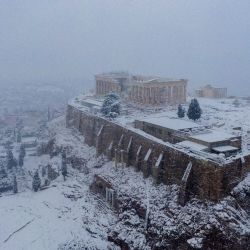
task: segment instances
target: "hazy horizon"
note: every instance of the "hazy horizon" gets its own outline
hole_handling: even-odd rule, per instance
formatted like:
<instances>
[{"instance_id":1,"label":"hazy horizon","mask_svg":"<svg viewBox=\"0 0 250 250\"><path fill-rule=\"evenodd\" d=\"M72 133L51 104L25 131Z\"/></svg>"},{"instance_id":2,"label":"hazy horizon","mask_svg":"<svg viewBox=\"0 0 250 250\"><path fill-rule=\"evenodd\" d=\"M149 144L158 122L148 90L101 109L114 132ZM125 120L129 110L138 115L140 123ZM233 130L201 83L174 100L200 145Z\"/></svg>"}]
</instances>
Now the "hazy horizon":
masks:
<instances>
[{"instance_id":1,"label":"hazy horizon","mask_svg":"<svg viewBox=\"0 0 250 250\"><path fill-rule=\"evenodd\" d=\"M189 79L189 89L210 83L222 87L229 87L229 95L249 95L250 63L250 15L250 2L246 0L236 1L229 0L215 1L182 0L176 1L154 0L108 0L104 1L96 0L57 0L53 1L45 0L41 1L35 0L13 1L1 0L0 8L0 85L15 83L23 84L27 82L40 83L61 83L65 84L77 81L84 86L89 86L94 80L94 74L107 71L126 70L132 73Z\"/></svg>"}]
</instances>

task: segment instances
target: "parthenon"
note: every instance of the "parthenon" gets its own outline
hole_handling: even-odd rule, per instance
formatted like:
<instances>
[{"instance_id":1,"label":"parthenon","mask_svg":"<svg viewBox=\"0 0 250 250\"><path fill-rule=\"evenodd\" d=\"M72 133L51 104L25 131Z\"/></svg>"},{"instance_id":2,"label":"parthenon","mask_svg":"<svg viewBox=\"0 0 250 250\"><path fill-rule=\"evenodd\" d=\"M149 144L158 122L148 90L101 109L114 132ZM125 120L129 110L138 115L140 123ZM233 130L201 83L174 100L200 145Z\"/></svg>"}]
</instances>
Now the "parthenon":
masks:
<instances>
[{"instance_id":1,"label":"parthenon","mask_svg":"<svg viewBox=\"0 0 250 250\"><path fill-rule=\"evenodd\" d=\"M127 73L121 72L116 73L107 73L96 75L96 95L105 95L111 92L117 93L118 94L125 99L132 102L145 105L177 104L186 102L186 98L187 80L183 79L175 80L157 77L152 77L135 75L131 75Z\"/></svg>"}]
</instances>

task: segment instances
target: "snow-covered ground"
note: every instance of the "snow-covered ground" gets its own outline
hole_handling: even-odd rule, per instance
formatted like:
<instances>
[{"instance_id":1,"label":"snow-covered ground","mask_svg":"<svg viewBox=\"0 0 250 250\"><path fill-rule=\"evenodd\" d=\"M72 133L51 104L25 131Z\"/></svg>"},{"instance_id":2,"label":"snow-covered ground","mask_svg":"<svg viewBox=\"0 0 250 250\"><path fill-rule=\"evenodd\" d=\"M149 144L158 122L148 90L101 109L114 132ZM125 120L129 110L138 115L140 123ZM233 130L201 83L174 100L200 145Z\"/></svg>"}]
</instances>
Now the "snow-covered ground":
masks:
<instances>
[{"instance_id":1,"label":"snow-covered ground","mask_svg":"<svg viewBox=\"0 0 250 250\"><path fill-rule=\"evenodd\" d=\"M15 195L9 195L1 197L1 201L0 212L1 216L0 221L0 249L21 250L21 249L52 250L56 249L60 243L69 242L73 240L83 240L88 247L93 246L93 249L107 249L107 233L104 228L108 228L113 221L112 213L104 206L91 194L89 193L88 186L74 177L69 177L64 183L60 177L50 188L36 193L30 190L26 190ZM69 198L75 196L77 198Z\"/></svg>"},{"instance_id":2,"label":"snow-covered ground","mask_svg":"<svg viewBox=\"0 0 250 250\"><path fill-rule=\"evenodd\" d=\"M63 249L68 249L71 241L73 245L79 243L82 247L86 246L90 249L108 249L107 232L116 219L113 212L95 195L89 191L89 176L69 167L69 175L64 183L62 175L58 177L51 184L49 188L43 190L36 193L31 190L32 184L32 176L36 170L47 164L51 164L55 168L60 167L61 157L53 157L52 159L46 154L41 156L26 156L24 162L24 176L17 176L18 182L19 193L14 195L11 193L4 193L0 198L0 249L7 250L34 250L32 249L41 250L56 250L59 246ZM58 136L58 145L75 145L74 152L75 155L77 150L81 151L81 155L89 159L93 159L95 151L86 146L75 137L69 136L70 132L65 129ZM55 131L58 127L54 126ZM76 145L75 141L79 142ZM110 248L115 250L115 247ZM42 185L44 180L42 178Z\"/></svg>"},{"instance_id":3,"label":"snow-covered ground","mask_svg":"<svg viewBox=\"0 0 250 250\"><path fill-rule=\"evenodd\" d=\"M196 123L206 126L210 126L224 130L230 131L236 127L242 127L245 132L250 131L250 101L242 99L227 98L225 99L219 99L197 98L200 104L202 111L202 117ZM143 108L139 106L134 106L126 103L123 107L124 108L123 113L126 113L118 117L115 121L124 125L128 125L136 119L147 119L147 117L156 117L163 118L161 117L177 118L177 106L153 107L149 107ZM82 99L90 102L91 98L92 97L81 95L71 100L68 104L75 106L80 109L85 110L87 109L81 102ZM186 111L188 110L188 106L189 102L192 98L190 97L187 104L183 105ZM186 116L183 120L190 121Z\"/></svg>"},{"instance_id":4,"label":"snow-covered ground","mask_svg":"<svg viewBox=\"0 0 250 250\"><path fill-rule=\"evenodd\" d=\"M118 236L139 249L151 249L145 242L144 229L144 219L138 217L134 211L125 211L118 215L113 212L106 203L97 196L89 191L89 187L95 174L99 174L110 180L119 193L120 199L126 202L132 199L140 201L142 207L150 207L151 212L150 219L155 228L150 228L151 232L166 235L175 234L179 236L186 234L191 234L187 241L192 246L201 247L204 239L204 232L214 227L218 228L227 234L250 235L249 211L244 207L238 205L234 198L229 197L217 204L210 203L204 204L199 201L192 201L184 207L180 207L177 203L176 198L178 187L174 186L154 186L151 178L143 179L142 173L136 173L133 168L115 170L114 164L95 157L95 149L84 144L84 138L78 133L65 128L64 116L50 122L48 136L54 138L57 148L66 148L68 157L72 156L83 159L85 163L78 169L74 169L68 164L69 175L64 183L61 175L51 182L49 188L36 192L31 191L32 181L32 176L38 168L41 174L42 167L50 163L57 172L61 165L61 159L60 154L51 158L49 155L35 156L26 156L24 160L23 175L17 176L19 194L5 193L0 196L0 250L26 250L86 249L115 249L117 248L106 240L111 230L120 232ZM246 101L240 100L241 104L236 108L231 99L217 100L199 99L203 112L203 116L199 123L206 125L215 125L226 131L241 125L246 131L250 129L250 106ZM249 189L249 176L236 187L232 194L244 200ZM146 113L135 112L131 115L120 118L120 122L132 120L136 116L145 117ZM176 109L168 108L160 112L169 116L176 117ZM101 168L94 168L99 162L104 163Z\"/></svg>"},{"instance_id":5,"label":"snow-covered ground","mask_svg":"<svg viewBox=\"0 0 250 250\"><path fill-rule=\"evenodd\" d=\"M203 113L201 120L201 123L207 125L215 125L220 126L223 128L228 129L236 127L242 127L246 130L250 130L250 102L242 99L238 99L239 101L239 105L234 105L235 99L213 99L199 98L199 100Z\"/></svg>"}]
</instances>

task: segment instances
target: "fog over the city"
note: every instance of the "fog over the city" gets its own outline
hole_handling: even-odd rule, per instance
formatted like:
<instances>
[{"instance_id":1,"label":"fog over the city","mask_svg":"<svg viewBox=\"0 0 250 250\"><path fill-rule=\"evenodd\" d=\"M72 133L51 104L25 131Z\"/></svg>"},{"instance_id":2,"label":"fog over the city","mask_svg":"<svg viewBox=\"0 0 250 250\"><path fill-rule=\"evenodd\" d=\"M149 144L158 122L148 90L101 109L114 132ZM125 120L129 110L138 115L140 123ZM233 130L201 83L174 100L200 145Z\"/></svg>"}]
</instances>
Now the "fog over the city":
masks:
<instances>
[{"instance_id":1,"label":"fog over the city","mask_svg":"<svg viewBox=\"0 0 250 250\"><path fill-rule=\"evenodd\" d=\"M249 95L250 85L250 0L244 0L237 1L229 0L123 0L0 0L0 85L17 83L22 84L27 82L38 83L49 83L53 82L65 84L75 81L87 86L93 83L93 75L100 72L116 70L125 70L138 73L164 76L174 78L187 78L191 87L195 87L209 83L219 86L228 87L230 95Z\"/></svg>"}]
</instances>

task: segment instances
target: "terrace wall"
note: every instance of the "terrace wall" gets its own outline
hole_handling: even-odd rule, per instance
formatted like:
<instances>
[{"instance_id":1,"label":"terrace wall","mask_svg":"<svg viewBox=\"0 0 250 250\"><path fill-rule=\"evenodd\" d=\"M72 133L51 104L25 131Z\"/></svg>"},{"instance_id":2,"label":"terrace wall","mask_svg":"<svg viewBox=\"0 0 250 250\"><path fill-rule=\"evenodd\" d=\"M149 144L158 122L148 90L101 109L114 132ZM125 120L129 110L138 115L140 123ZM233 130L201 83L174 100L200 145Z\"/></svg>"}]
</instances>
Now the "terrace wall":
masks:
<instances>
[{"instance_id":1,"label":"terrace wall","mask_svg":"<svg viewBox=\"0 0 250 250\"><path fill-rule=\"evenodd\" d=\"M231 190L244 176L250 169L250 156L245 157L243 162L240 158L229 164L221 165L215 162L208 160L200 159L159 142L133 130L131 130L113 122L80 110L68 104L66 119L67 126L76 128L79 132L83 134L85 138L85 142L90 146L96 146L97 155L103 154L107 155L110 159L120 161L122 157L127 166L134 166L137 171L142 171L145 178L152 174L156 183L173 184L182 185L182 178L189 162L192 162L192 170L185 186L185 197L196 196L202 199L207 199L216 201L228 194ZM158 165L156 164L158 159L161 154L163 155L162 159Z\"/></svg>"}]
</instances>

